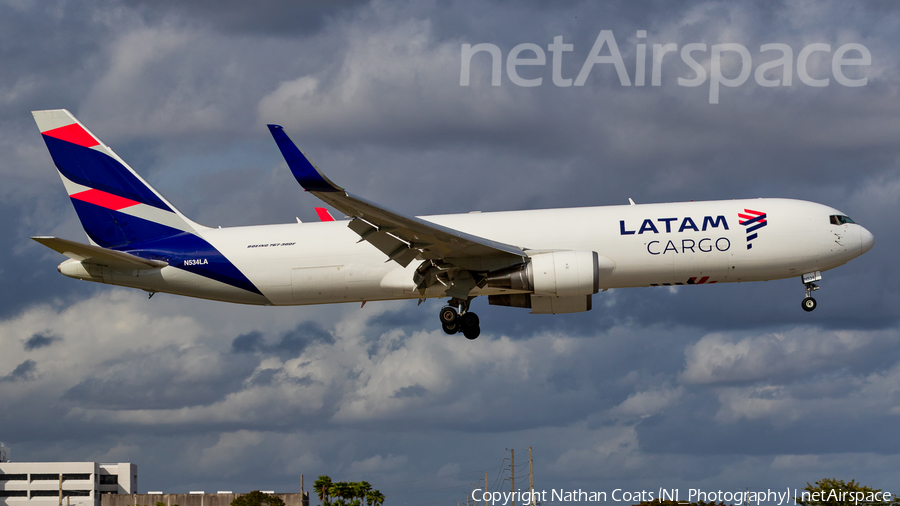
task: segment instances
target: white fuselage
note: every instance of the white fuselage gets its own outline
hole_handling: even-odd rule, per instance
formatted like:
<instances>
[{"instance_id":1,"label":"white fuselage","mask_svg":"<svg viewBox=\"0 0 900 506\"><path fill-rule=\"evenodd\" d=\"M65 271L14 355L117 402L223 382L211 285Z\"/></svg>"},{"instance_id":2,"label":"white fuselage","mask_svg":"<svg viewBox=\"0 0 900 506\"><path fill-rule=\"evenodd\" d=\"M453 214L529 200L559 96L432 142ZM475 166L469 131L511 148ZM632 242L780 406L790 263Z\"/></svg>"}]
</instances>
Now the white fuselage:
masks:
<instances>
[{"instance_id":1,"label":"white fuselage","mask_svg":"<svg viewBox=\"0 0 900 506\"><path fill-rule=\"evenodd\" d=\"M837 267L869 250L873 235L855 223L835 225L828 218L842 213L825 205L789 199L754 199L441 215L420 217L425 220L483 238L523 248L527 251L584 250L597 252L615 267L600 278L600 288L755 281L786 278ZM149 290L248 304L297 305L446 296L439 284L431 287L423 294L415 290L412 274L421 262L413 261L406 269L399 266L348 228L346 221L204 229L199 234L227 258L259 289L263 296L183 270L177 264L158 269L123 271L96 270L90 275L77 277ZM765 226L751 233L738 216L748 209L766 213ZM517 293L512 290L487 287L475 290L474 295ZM63 263L59 270L69 276ZM191 262L204 262L201 255Z\"/></svg>"}]
</instances>

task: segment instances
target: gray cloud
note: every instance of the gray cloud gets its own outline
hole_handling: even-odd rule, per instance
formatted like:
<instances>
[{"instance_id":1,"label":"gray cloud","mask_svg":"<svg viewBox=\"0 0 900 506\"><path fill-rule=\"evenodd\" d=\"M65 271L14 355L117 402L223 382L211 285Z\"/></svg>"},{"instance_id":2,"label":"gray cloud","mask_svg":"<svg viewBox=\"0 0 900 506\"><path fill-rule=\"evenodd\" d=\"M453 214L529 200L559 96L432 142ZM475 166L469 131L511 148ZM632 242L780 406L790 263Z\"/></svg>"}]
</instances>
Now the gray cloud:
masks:
<instances>
[{"instance_id":1,"label":"gray cloud","mask_svg":"<svg viewBox=\"0 0 900 506\"><path fill-rule=\"evenodd\" d=\"M235 338L232 343L232 351L235 353L249 353L259 351L261 351L264 346L263 337L261 333L253 331L249 333L240 335Z\"/></svg>"},{"instance_id":2,"label":"gray cloud","mask_svg":"<svg viewBox=\"0 0 900 506\"><path fill-rule=\"evenodd\" d=\"M840 368L847 370L870 370L878 364L888 366L900 358L895 352L897 336L892 332L855 332L849 335L844 332L826 332L816 329L799 330L751 337L736 341L731 338L716 334L707 335L686 349L686 367L680 378L686 383L715 384L778 381L807 377L812 373Z\"/></svg>"},{"instance_id":3,"label":"gray cloud","mask_svg":"<svg viewBox=\"0 0 900 506\"><path fill-rule=\"evenodd\" d=\"M52 335L46 335L39 333L33 335L24 342L23 345L25 351L30 351L49 346L56 342L64 340L60 337Z\"/></svg>"},{"instance_id":4,"label":"gray cloud","mask_svg":"<svg viewBox=\"0 0 900 506\"><path fill-rule=\"evenodd\" d=\"M187 4L177 1L147 2L143 0L128 0L125 4L132 6L150 21L156 23L173 18L177 19L186 17L195 23L211 26L226 33L242 35L253 34L268 36L275 34L288 37L297 37L320 30L329 19L349 15L355 8L367 4L366 0L314 1L289 4L272 0L257 2L251 5L240 1L225 2L199 1Z\"/></svg>"},{"instance_id":5,"label":"gray cloud","mask_svg":"<svg viewBox=\"0 0 900 506\"><path fill-rule=\"evenodd\" d=\"M62 395L61 400L73 402L80 406L103 409L151 409L174 408L212 403L242 388L242 384L251 374L257 366L257 361L239 356L219 354L211 350L196 347L184 348L167 347L158 349L148 356L143 354L123 354L112 361L99 365L96 373L89 375Z\"/></svg>"},{"instance_id":6,"label":"gray cloud","mask_svg":"<svg viewBox=\"0 0 900 506\"><path fill-rule=\"evenodd\" d=\"M427 393L427 389L422 386L418 384L406 386L399 389L394 392L392 396L394 398L417 397L422 397Z\"/></svg>"},{"instance_id":7,"label":"gray cloud","mask_svg":"<svg viewBox=\"0 0 900 506\"><path fill-rule=\"evenodd\" d=\"M0 378L0 382L10 382L29 381L34 380L37 371L36 362L29 359L16 366L12 372Z\"/></svg>"},{"instance_id":8,"label":"gray cloud","mask_svg":"<svg viewBox=\"0 0 900 506\"><path fill-rule=\"evenodd\" d=\"M257 352L275 354L285 360L301 356L308 346L315 344L330 344L334 343L333 335L314 322L303 322L290 331L283 333L276 343L268 344L261 333L256 331L240 335L232 341L232 353L253 353Z\"/></svg>"}]
</instances>

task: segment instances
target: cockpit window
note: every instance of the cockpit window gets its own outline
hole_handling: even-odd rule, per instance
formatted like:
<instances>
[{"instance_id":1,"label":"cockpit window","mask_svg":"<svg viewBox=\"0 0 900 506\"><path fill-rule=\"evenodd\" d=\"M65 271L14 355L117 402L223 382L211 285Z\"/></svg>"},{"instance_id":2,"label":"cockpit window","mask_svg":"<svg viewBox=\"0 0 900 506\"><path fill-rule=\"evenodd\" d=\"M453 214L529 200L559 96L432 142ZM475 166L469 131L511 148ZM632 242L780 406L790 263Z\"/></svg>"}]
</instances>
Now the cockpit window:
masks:
<instances>
[{"instance_id":1,"label":"cockpit window","mask_svg":"<svg viewBox=\"0 0 900 506\"><path fill-rule=\"evenodd\" d=\"M841 215L830 215L830 223L834 225L852 224L856 223L852 219L847 216Z\"/></svg>"}]
</instances>

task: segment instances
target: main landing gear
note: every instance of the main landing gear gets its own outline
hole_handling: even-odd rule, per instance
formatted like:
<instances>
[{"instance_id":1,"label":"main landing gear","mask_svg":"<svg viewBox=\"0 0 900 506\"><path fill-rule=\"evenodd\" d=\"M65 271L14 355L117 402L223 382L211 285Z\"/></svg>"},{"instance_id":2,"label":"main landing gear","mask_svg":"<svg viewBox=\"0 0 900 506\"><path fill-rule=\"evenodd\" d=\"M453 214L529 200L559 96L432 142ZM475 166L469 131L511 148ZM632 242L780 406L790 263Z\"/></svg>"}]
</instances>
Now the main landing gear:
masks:
<instances>
[{"instance_id":1,"label":"main landing gear","mask_svg":"<svg viewBox=\"0 0 900 506\"><path fill-rule=\"evenodd\" d=\"M805 311L810 312L814 310L817 306L816 300L811 296L811 292L819 290L819 286L814 283L822 279L821 273L818 271L815 272L803 274L801 279L805 287L805 297L802 301L802 307Z\"/></svg>"},{"instance_id":2,"label":"main landing gear","mask_svg":"<svg viewBox=\"0 0 900 506\"><path fill-rule=\"evenodd\" d=\"M451 299L448 306L441 309L439 315L443 330L446 334L450 335L462 332L465 337L470 340L476 339L480 334L479 318L475 313L467 311L473 296L465 300L456 298ZM454 306L459 307L458 311Z\"/></svg>"}]
</instances>

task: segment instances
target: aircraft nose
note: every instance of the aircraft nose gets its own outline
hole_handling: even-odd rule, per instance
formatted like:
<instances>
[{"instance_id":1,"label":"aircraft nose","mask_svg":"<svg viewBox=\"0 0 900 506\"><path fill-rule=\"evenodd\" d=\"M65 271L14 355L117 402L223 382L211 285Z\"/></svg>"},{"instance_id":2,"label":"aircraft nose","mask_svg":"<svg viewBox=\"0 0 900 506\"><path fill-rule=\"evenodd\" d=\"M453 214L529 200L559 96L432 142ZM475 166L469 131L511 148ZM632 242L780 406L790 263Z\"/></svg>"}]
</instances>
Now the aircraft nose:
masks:
<instances>
[{"instance_id":1,"label":"aircraft nose","mask_svg":"<svg viewBox=\"0 0 900 506\"><path fill-rule=\"evenodd\" d=\"M860 241L861 249L860 254L864 254L872 248L874 244L874 238L873 234L863 227L860 227Z\"/></svg>"}]
</instances>

